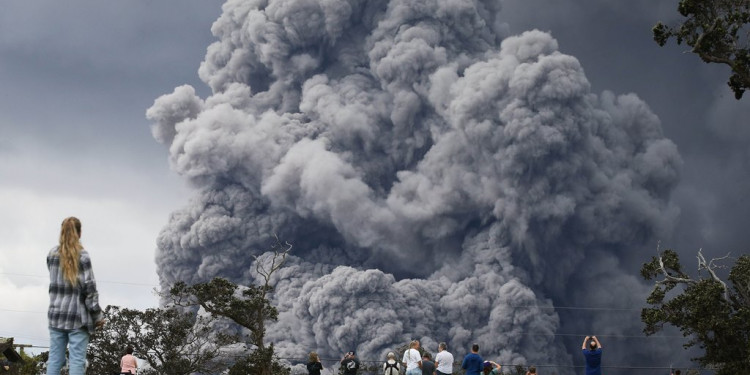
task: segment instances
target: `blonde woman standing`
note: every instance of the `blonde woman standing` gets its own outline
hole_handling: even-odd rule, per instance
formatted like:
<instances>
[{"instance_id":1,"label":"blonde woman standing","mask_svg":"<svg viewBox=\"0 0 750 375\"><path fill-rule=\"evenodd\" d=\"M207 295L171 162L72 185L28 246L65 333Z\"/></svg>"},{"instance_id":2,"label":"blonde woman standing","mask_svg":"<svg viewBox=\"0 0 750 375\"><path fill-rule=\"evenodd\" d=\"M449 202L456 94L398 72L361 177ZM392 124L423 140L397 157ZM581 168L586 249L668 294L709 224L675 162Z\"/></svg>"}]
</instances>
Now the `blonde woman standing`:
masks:
<instances>
[{"instance_id":1,"label":"blonde woman standing","mask_svg":"<svg viewBox=\"0 0 750 375\"><path fill-rule=\"evenodd\" d=\"M410 342L410 348L405 351L402 359L402 363L406 370L406 375L422 375L421 364L421 356L418 350L420 345L419 340L414 340Z\"/></svg>"},{"instance_id":2,"label":"blonde woman standing","mask_svg":"<svg viewBox=\"0 0 750 375\"><path fill-rule=\"evenodd\" d=\"M63 221L58 245L50 251L47 257L47 265L50 277L49 292L50 301L48 312L50 339L50 348L47 366L47 375L58 375L65 362L66 347L69 352L69 375L84 375L87 349L90 334L98 327L104 324L101 309L98 302L98 295L90 258L88 253L80 243L81 231L81 223L76 217L69 217Z\"/></svg>"}]
</instances>

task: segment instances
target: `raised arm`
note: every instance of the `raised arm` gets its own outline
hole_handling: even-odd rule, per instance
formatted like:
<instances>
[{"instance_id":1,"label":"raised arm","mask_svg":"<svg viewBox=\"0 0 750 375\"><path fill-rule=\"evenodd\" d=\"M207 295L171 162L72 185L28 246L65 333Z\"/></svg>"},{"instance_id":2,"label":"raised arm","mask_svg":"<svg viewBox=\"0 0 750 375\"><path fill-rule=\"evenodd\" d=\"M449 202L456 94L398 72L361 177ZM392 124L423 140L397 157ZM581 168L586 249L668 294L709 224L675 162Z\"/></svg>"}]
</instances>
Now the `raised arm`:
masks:
<instances>
[{"instance_id":1,"label":"raised arm","mask_svg":"<svg viewBox=\"0 0 750 375\"><path fill-rule=\"evenodd\" d=\"M595 342L597 346L598 349L602 349L602 347L599 341L596 336L593 336L592 338Z\"/></svg>"},{"instance_id":2,"label":"raised arm","mask_svg":"<svg viewBox=\"0 0 750 375\"><path fill-rule=\"evenodd\" d=\"M583 341L582 345L582 349L586 349L587 348L587 344L589 340L590 336L586 336Z\"/></svg>"}]
</instances>

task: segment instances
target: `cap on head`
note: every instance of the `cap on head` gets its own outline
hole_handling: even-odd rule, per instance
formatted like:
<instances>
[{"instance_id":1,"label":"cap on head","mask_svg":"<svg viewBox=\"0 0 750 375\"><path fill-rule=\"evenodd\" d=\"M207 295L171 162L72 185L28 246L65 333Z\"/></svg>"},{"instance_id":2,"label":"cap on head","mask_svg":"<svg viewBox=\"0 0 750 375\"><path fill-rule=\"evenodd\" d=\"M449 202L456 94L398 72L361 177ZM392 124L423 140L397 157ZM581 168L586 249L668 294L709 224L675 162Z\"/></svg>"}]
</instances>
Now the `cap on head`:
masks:
<instances>
[{"instance_id":1,"label":"cap on head","mask_svg":"<svg viewBox=\"0 0 750 375\"><path fill-rule=\"evenodd\" d=\"M483 364L483 368L491 368L492 366L491 362L489 361L485 361Z\"/></svg>"}]
</instances>

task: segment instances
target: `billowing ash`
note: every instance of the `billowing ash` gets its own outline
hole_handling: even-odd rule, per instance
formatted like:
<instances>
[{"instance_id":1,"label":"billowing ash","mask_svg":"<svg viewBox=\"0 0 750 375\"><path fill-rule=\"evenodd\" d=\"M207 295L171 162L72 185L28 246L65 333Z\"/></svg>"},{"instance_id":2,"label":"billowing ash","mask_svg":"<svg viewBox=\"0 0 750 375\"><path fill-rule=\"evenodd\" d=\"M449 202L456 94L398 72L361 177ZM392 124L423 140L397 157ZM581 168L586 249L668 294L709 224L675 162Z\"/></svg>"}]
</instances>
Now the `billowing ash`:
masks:
<instances>
[{"instance_id":1,"label":"billowing ash","mask_svg":"<svg viewBox=\"0 0 750 375\"><path fill-rule=\"evenodd\" d=\"M508 363L571 363L571 355L579 356L580 336L565 340L567 333L610 335L639 332L638 313L554 308L583 306L640 307L645 287L621 263L635 247L654 246L656 237L670 230L678 211L669 204L669 194L677 182L681 160L674 144L663 137L658 119L636 95L594 94L577 59L559 52L556 41L549 34L533 30L518 36L505 36L497 0L275 0L229 0L211 30L219 40L210 46L198 73L214 94L202 99L187 85L157 99L147 113L155 139L168 147L171 167L197 187L197 194L187 207L174 213L159 237L157 261L162 284L205 281L219 275L246 284L254 281L253 257L268 250L273 233L294 245L293 258L274 276L280 319L267 332L282 357L301 357L315 349L324 357L339 357L343 351L357 350L362 359L375 359L411 338L418 338L434 352L438 341L446 341L459 359L477 341L485 356ZM637 344L630 353L607 353L608 361L656 355L652 346Z\"/></svg>"}]
</instances>

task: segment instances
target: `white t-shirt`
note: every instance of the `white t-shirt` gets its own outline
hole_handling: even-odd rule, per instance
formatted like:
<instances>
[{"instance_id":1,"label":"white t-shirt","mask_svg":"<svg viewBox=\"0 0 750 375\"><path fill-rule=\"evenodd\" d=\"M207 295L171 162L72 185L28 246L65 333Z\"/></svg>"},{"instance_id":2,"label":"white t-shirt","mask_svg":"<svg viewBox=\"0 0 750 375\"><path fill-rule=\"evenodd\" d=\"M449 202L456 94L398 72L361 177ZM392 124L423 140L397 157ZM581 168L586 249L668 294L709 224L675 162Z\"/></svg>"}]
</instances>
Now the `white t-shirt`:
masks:
<instances>
[{"instance_id":1,"label":"white t-shirt","mask_svg":"<svg viewBox=\"0 0 750 375\"><path fill-rule=\"evenodd\" d=\"M407 364L406 371L408 371L418 367L418 364L421 360L421 356L418 350L412 348L404 352L404 355L401 361Z\"/></svg>"},{"instance_id":2,"label":"white t-shirt","mask_svg":"<svg viewBox=\"0 0 750 375\"><path fill-rule=\"evenodd\" d=\"M436 355L435 360L439 365L435 370L445 374L452 374L454 358L452 354L446 350L443 350Z\"/></svg>"}]
</instances>

